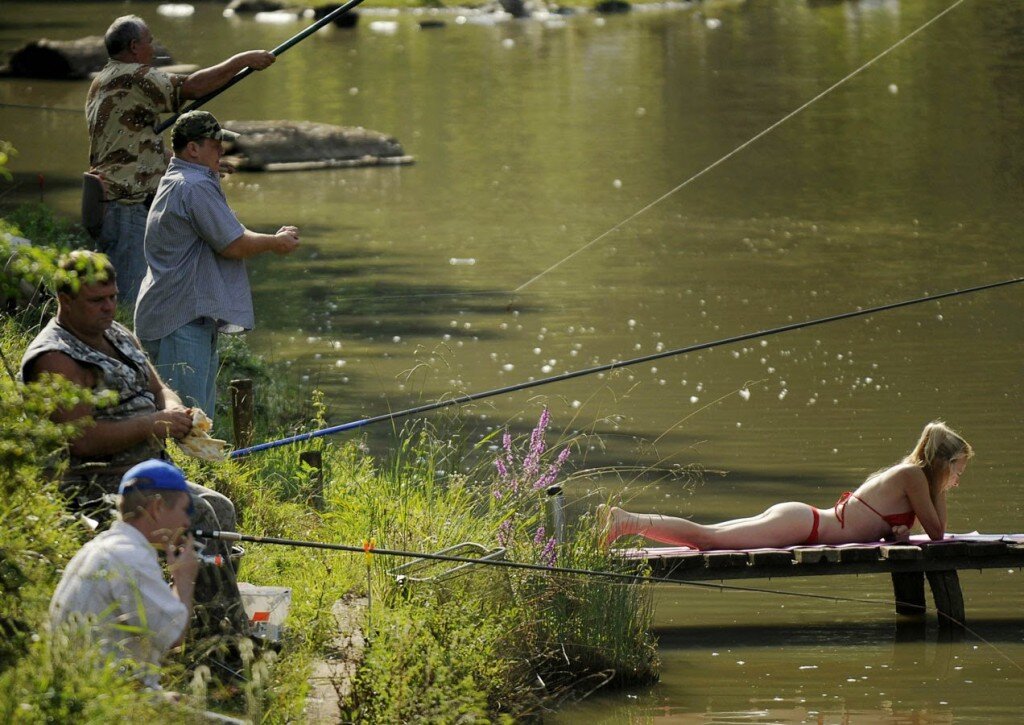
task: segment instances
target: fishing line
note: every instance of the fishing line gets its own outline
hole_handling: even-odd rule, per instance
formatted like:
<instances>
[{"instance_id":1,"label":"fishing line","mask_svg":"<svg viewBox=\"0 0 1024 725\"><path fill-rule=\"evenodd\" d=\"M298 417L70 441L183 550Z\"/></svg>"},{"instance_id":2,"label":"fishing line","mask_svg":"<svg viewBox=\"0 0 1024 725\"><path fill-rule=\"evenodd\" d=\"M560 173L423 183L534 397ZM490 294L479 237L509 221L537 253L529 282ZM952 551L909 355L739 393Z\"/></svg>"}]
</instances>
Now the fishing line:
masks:
<instances>
[{"instance_id":1,"label":"fishing line","mask_svg":"<svg viewBox=\"0 0 1024 725\"><path fill-rule=\"evenodd\" d=\"M515 569L627 581L631 583L659 583L674 584L725 591L773 594L838 602L856 602L872 604L882 604L876 600L872 600L799 592L793 592L730 584L675 579L637 574L567 567L550 566L498 559L477 559L452 555L388 549L351 545L248 535L237 532L195 529L192 533L197 537L304 548L310 548L406 558L435 560L456 563L484 565Z\"/></svg>"},{"instance_id":2,"label":"fishing line","mask_svg":"<svg viewBox=\"0 0 1024 725\"><path fill-rule=\"evenodd\" d=\"M497 559L478 559L444 554L426 553L361 546L248 535L235 532L197 529L192 532L195 536L222 540L339 551L406 558L433 560L464 564L472 564L539 572L626 581L630 584L671 584L696 588L763 594L829 601L836 603L856 603L890 607L890 602L877 600L771 589L738 585L687 580L680 580L664 577L568 567L549 566ZM942 612L936 612L992 649L1016 668L1024 672L1024 668L964 623ZM897 601L893 603L925 611L925 605Z\"/></svg>"},{"instance_id":3,"label":"fishing line","mask_svg":"<svg viewBox=\"0 0 1024 725\"><path fill-rule=\"evenodd\" d=\"M465 394L399 411L383 414L255 445L233 451L229 457L238 458L252 453L351 430L384 421L391 421L401 418L499 395L514 392L666 358L758 338L762 338L819 325L961 295L992 289L1024 282L1024 276L1002 281L915 298L865 309L861 309L721 339L664 351L622 361L618 361L472 394Z\"/></svg>"},{"instance_id":4,"label":"fishing line","mask_svg":"<svg viewBox=\"0 0 1024 725\"><path fill-rule=\"evenodd\" d=\"M966 0L956 0L956 2L892 45L817 95L711 164L599 235L593 239L514 289L518 293L552 271L674 194L745 149L860 73L957 7Z\"/></svg>"},{"instance_id":5,"label":"fishing line","mask_svg":"<svg viewBox=\"0 0 1024 725\"><path fill-rule=\"evenodd\" d=\"M0 107L14 108L34 110L40 110L56 112L69 112L84 115L84 108L56 107L51 106L35 105L0 102Z\"/></svg>"}]
</instances>

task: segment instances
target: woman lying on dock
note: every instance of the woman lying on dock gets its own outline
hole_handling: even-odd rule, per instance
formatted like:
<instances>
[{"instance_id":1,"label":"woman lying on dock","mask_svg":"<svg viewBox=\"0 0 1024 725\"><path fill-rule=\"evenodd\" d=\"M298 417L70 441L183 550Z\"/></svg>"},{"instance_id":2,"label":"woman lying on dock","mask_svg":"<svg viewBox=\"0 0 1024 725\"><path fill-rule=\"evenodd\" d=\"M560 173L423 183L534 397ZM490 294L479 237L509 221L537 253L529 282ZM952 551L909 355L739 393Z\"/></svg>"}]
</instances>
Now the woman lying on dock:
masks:
<instances>
[{"instance_id":1,"label":"woman lying on dock","mask_svg":"<svg viewBox=\"0 0 1024 725\"><path fill-rule=\"evenodd\" d=\"M757 516L704 525L680 518L655 514L632 513L616 507L599 506L597 514L605 542L609 544L622 536L639 535L660 542L703 550L764 548L822 544L870 543L883 539L906 539L916 518L932 540L943 539L946 525L946 491L957 486L973 450L965 440L941 421L928 423L911 453L899 463L872 475L853 492L845 492L832 509L819 509L804 503L792 502L776 504Z\"/></svg>"}]
</instances>

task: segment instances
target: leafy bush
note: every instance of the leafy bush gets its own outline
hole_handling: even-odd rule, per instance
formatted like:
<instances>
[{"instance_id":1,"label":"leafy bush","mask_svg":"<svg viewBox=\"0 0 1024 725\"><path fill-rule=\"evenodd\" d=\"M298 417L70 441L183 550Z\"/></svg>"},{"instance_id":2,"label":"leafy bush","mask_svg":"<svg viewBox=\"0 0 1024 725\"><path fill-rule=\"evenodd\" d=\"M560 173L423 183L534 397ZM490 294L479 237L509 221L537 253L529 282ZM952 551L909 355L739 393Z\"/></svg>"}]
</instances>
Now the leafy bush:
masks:
<instances>
[{"instance_id":1,"label":"leafy bush","mask_svg":"<svg viewBox=\"0 0 1024 725\"><path fill-rule=\"evenodd\" d=\"M223 673L205 663L203 652L187 648L164 669L164 686L185 693L189 708L206 708L211 700L261 723L301 720L312 662L332 650L338 631L331 604L347 595L367 596L369 603L362 626L369 644L342 705L345 720L363 722L503 720L521 719L610 682L640 682L657 676L657 661L651 634L651 586L561 573L551 567L629 572L627 566L603 553L589 519L559 537L545 517L546 488L558 480L571 459L572 441L550 451L545 440L550 421L546 410L532 434L520 441L496 433L467 450L458 418L413 422L395 434L395 447L375 459L360 440L339 445L322 438L216 464L187 458L173 446L170 451L189 478L227 494L236 502L242 531L251 534L428 553L468 541L506 550L506 559L539 567L529 571L474 565L455 575L399 586L393 571L405 560L386 556L249 544L239 578L259 584L292 588L288 630L279 656L244 653L245 680L229 688ZM0 719L32 722L141 720L171 714L174 720L188 719L179 708L140 691L88 643L65 632L45 634L48 601L64 565L88 533L65 512L56 482L61 454L75 427L51 423L52 411L90 398L87 393L56 379L21 387L0 371L0 515L7 524L0 535ZM326 426L322 396L313 390L307 405L296 408L297 392L283 387L273 367L249 351L241 337L226 341L220 380L249 376L257 382L259 438ZM0 319L0 347L5 365L11 369L47 315L31 309ZM24 269L42 279L52 276L56 248L40 248L24 258ZM322 455L323 471L312 471L299 457L304 450Z\"/></svg>"}]
</instances>

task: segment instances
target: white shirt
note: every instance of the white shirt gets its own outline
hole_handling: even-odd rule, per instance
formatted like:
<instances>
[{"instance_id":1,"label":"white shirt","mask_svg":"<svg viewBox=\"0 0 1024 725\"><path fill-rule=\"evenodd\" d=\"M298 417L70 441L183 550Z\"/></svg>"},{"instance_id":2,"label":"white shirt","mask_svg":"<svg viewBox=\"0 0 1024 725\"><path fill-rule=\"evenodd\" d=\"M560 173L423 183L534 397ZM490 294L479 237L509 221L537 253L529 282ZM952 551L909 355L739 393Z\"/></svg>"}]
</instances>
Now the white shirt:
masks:
<instances>
[{"instance_id":1,"label":"white shirt","mask_svg":"<svg viewBox=\"0 0 1024 725\"><path fill-rule=\"evenodd\" d=\"M54 593L49 610L52 628L69 621L86 622L95 627L96 637L104 651L119 659L130 658L149 670L142 678L147 685L157 688L160 661L169 648L179 639L188 623L189 611L164 580L157 552L137 528L122 521L116 521L110 528L82 547L69 563Z\"/></svg>"}]
</instances>

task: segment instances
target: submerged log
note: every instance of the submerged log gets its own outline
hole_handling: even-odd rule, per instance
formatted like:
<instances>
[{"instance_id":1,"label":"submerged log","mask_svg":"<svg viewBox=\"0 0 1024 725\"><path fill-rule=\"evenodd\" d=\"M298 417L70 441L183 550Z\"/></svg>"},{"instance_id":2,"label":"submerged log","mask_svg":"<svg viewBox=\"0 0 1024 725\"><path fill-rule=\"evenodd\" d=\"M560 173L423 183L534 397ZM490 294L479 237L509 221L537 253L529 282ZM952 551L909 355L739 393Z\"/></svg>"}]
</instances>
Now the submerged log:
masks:
<instances>
[{"instance_id":1,"label":"submerged log","mask_svg":"<svg viewBox=\"0 0 1024 725\"><path fill-rule=\"evenodd\" d=\"M413 162L413 158L405 154L401 145L394 137L359 127L344 127L321 123L294 121L225 121L224 127L242 135L228 147L228 160L243 170L277 171L356 166L408 164Z\"/></svg>"},{"instance_id":2,"label":"submerged log","mask_svg":"<svg viewBox=\"0 0 1024 725\"><path fill-rule=\"evenodd\" d=\"M79 39L63 41L59 40L42 39L31 41L13 51L6 66L3 70L6 75L25 77L51 79L84 79L101 70L107 63L108 57L103 38L99 36L88 36ZM158 66L167 66L173 63L166 48L157 42L154 47L156 55L162 59L153 63Z\"/></svg>"}]
</instances>

